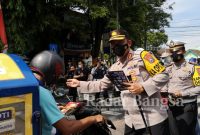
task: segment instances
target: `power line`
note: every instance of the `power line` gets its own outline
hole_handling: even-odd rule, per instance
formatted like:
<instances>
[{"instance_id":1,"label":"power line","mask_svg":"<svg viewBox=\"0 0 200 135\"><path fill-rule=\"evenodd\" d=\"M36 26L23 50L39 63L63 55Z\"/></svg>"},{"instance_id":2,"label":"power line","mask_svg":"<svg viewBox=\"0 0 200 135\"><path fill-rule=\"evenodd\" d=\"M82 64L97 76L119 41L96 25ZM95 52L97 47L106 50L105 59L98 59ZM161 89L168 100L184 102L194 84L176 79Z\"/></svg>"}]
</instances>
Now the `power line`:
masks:
<instances>
[{"instance_id":1,"label":"power line","mask_svg":"<svg viewBox=\"0 0 200 135\"><path fill-rule=\"evenodd\" d=\"M173 33L169 33L172 34L179 34L177 35L184 34L191 34L196 35L200 35L199 31L198 33L183 32L177 32L179 33L175 32Z\"/></svg>"},{"instance_id":2,"label":"power line","mask_svg":"<svg viewBox=\"0 0 200 135\"><path fill-rule=\"evenodd\" d=\"M170 35L172 34L168 35L168 36L172 37L170 36L175 37L179 37L177 36L181 37L179 36L184 37L200 37L200 35Z\"/></svg>"},{"instance_id":3,"label":"power line","mask_svg":"<svg viewBox=\"0 0 200 135\"><path fill-rule=\"evenodd\" d=\"M169 34L178 35L199 35L200 37L200 33L171 33Z\"/></svg>"},{"instance_id":4,"label":"power line","mask_svg":"<svg viewBox=\"0 0 200 135\"><path fill-rule=\"evenodd\" d=\"M197 26L178 26L166 27L164 27L168 29L173 28L198 28L199 27L200 29L200 25L195 25Z\"/></svg>"},{"instance_id":5,"label":"power line","mask_svg":"<svg viewBox=\"0 0 200 135\"><path fill-rule=\"evenodd\" d=\"M197 19L189 19L181 20L173 22L173 21L169 23L180 23L190 21L200 21L200 18L195 18Z\"/></svg>"},{"instance_id":6,"label":"power line","mask_svg":"<svg viewBox=\"0 0 200 135\"><path fill-rule=\"evenodd\" d=\"M199 30L197 29L193 30L177 30L173 31L173 30L169 32L196 32L200 31L200 28Z\"/></svg>"}]
</instances>

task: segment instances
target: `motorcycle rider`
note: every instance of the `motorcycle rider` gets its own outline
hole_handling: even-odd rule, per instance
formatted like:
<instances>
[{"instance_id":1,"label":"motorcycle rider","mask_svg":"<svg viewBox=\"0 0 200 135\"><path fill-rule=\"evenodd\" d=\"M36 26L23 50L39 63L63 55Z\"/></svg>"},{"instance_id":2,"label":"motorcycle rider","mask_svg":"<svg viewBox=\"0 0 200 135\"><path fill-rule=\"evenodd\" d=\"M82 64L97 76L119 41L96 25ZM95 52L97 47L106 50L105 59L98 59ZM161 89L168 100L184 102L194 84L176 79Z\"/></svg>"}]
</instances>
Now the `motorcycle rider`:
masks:
<instances>
[{"instance_id":1,"label":"motorcycle rider","mask_svg":"<svg viewBox=\"0 0 200 135\"><path fill-rule=\"evenodd\" d=\"M83 130L91 125L95 123L104 122L104 117L101 115L91 116L84 118L80 120L69 120L65 119L63 114L62 114L58 108L54 99L49 90L48 90L40 85L39 88L39 96L41 111L42 131L42 135L50 135L52 130L53 126L62 134L65 135L69 135ZM59 75L64 73L64 65L62 60L56 53L49 51L43 51L35 56L32 60L30 64L32 68L33 73L35 74L39 82L43 82L44 83L49 84L59 76Z\"/></svg>"}]
</instances>

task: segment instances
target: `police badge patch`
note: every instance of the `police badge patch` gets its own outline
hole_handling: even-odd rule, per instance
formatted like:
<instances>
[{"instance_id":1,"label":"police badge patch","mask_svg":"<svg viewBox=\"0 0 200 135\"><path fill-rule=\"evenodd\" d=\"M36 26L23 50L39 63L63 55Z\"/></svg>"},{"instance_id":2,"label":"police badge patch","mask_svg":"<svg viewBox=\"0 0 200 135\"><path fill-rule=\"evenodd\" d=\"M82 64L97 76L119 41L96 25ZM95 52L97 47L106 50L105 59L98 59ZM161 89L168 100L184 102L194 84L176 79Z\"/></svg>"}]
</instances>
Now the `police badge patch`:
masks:
<instances>
[{"instance_id":1,"label":"police badge patch","mask_svg":"<svg viewBox=\"0 0 200 135\"><path fill-rule=\"evenodd\" d=\"M196 86L200 86L200 66L195 66L194 69L193 80L193 84Z\"/></svg>"},{"instance_id":2,"label":"police badge patch","mask_svg":"<svg viewBox=\"0 0 200 135\"><path fill-rule=\"evenodd\" d=\"M144 57L144 59L148 61L150 63L154 63L155 62L154 58L153 58L151 53L147 53Z\"/></svg>"},{"instance_id":3,"label":"police badge patch","mask_svg":"<svg viewBox=\"0 0 200 135\"><path fill-rule=\"evenodd\" d=\"M133 54L131 53L129 53L128 56L128 60L131 60L133 58Z\"/></svg>"},{"instance_id":4,"label":"police badge patch","mask_svg":"<svg viewBox=\"0 0 200 135\"><path fill-rule=\"evenodd\" d=\"M138 79L136 75L136 71L134 70L132 70L128 73L132 76L131 77L132 82L136 82Z\"/></svg>"},{"instance_id":5,"label":"police badge patch","mask_svg":"<svg viewBox=\"0 0 200 135\"><path fill-rule=\"evenodd\" d=\"M198 68L196 69L199 76L200 76L200 68Z\"/></svg>"}]
</instances>

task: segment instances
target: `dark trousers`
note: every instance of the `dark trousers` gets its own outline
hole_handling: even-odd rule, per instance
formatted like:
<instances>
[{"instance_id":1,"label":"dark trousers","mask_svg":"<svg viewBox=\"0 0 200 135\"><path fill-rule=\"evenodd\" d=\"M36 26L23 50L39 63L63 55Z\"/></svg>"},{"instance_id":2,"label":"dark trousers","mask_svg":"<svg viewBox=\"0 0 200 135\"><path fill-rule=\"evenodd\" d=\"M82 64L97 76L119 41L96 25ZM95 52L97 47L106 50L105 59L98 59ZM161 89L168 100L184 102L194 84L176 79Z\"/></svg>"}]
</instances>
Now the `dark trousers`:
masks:
<instances>
[{"instance_id":1,"label":"dark trousers","mask_svg":"<svg viewBox=\"0 0 200 135\"><path fill-rule=\"evenodd\" d=\"M72 98L73 102L76 102L76 99L78 95L77 92L77 88L70 87L69 90L69 91L68 95L71 96L72 96L73 100Z\"/></svg>"},{"instance_id":2,"label":"dark trousers","mask_svg":"<svg viewBox=\"0 0 200 135\"><path fill-rule=\"evenodd\" d=\"M197 104L196 102L192 102L192 103L183 104L182 106L169 106L168 115L169 122L170 134L173 135L195 135L195 129L197 121Z\"/></svg>"},{"instance_id":3,"label":"dark trousers","mask_svg":"<svg viewBox=\"0 0 200 135\"><path fill-rule=\"evenodd\" d=\"M168 119L166 119L166 120L156 125L149 127L151 131L152 135L171 135L169 134ZM128 127L130 126L125 125L125 130L124 135L148 135L150 134L147 134L146 129L146 128L135 130L134 126L133 128Z\"/></svg>"},{"instance_id":4,"label":"dark trousers","mask_svg":"<svg viewBox=\"0 0 200 135\"><path fill-rule=\"evenodd\" d=\"M108 93L108 92L109 91L105 90L101 93L103 93L104 100L105 99L109 98ZM99 93L95 93L95 100L99 99L100 97L100 93L102 92L97 92Z\"/></svg>"}]
</instances>

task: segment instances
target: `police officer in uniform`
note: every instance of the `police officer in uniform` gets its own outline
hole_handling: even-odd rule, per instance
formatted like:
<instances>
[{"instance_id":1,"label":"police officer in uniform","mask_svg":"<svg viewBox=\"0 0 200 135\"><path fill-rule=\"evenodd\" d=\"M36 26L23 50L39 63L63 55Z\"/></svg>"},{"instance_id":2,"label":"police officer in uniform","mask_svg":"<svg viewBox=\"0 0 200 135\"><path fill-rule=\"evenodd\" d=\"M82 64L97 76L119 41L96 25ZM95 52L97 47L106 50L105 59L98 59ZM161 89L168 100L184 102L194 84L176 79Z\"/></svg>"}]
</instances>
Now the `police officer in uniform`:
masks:
<instances>
[{"instance_id":1,"label":"police officer in uniform","mask_svg":"<svg viewBox=\"0 0 200 135\"><path fill-rule=\"evenodd\" d=\"M197 96L200 92L199 82L200 68L188 63L184 58L185 49L184 45L185 43L177 41L178 42L171 41L169 45L172 56L173 61L172 65L168 67L166 71L169 73L170 78L167 87L169 95L169 109L168 113L169 117L169 123L170 131L172 135L195 135L195 128L197 121Z\"/></svg>"},{"instance_id":2,"label":"police officer in uniform","mask_svg":"<svg viewBox=\"0 0 200 135\"><path fill-rule=\"evenodd\" d=\"M171 56L172 54L171 53L166 51L165 53L164 51L160 57L160 59L164 66L167 67L171 65L172 64L172 60Z\"/></svg>"},{"instance_id":3,"label":"police officer in uniform","mask_svg":"<svg viewBox=\"0 0 200 135\"><path fill-rule=\"evenodd\" d=\"M110 32L110 40L109 38L110 45L114 53L117 57L117 61L110 67L109 71L123 71L128 78L130 78L130 82L123 84L126 86L124 91L121 91L121 95L122 103L123 107L126 112L125 117L125 135L140 135L145 134L146 129L153 135L168 135L168 116L166 110L161 110L160 101L160 89L165 85L168 80L169 75L161 71L165 70L164 69L157 59L150 53L146 51L138 52L131 50L132 41L130 39L127 32L124 30L115 30ZM107 88L111 86L112 84L111 80L105 74L104 78L98 81L89 81L87 82L83 81L79 81L75 79L71 79L67 80L67 85L71 87L77 87L81 92L90 93L98 92ZM152 103L151 101L158 101L157 104ZM147 128L144 127L147 126Z\"/></svg>"}]
</instances>

